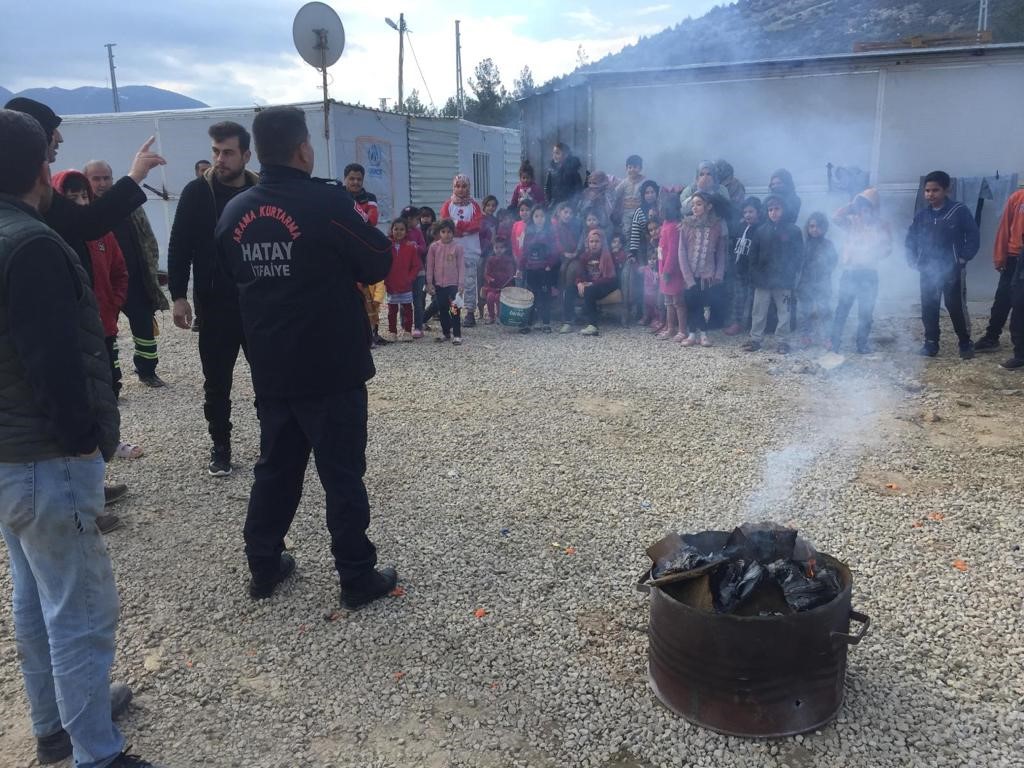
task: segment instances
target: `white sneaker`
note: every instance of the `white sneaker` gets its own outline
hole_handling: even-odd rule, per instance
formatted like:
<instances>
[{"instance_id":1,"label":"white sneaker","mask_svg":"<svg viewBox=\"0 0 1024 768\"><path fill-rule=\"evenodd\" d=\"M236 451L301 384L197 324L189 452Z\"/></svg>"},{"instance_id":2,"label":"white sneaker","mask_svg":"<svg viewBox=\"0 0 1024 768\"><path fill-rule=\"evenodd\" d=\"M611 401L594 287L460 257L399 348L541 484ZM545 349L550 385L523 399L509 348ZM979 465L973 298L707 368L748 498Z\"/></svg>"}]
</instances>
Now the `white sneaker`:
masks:
<instances>
[{"instance_id":1,"label":"white sneaker","mask_svg":"<svg viewBox=\"0 0 1024 768\"><path fill-rule=\"evenodd\" d=\"M588 325L580 331L580 335L587 336L595 336L599 335L599 330L596 326L592 325Z\"/></svg>"},{"instance_id":2,"label":"white sneaker","mask_svg":"<svg viewBox=\"0 0 1024 768\"><path fill-rule=\"evenodd\" d=\"M458 336L454 336L452 340L453 345L461 345L462 343L462 338Z\"/></svg>"}]
</instances>

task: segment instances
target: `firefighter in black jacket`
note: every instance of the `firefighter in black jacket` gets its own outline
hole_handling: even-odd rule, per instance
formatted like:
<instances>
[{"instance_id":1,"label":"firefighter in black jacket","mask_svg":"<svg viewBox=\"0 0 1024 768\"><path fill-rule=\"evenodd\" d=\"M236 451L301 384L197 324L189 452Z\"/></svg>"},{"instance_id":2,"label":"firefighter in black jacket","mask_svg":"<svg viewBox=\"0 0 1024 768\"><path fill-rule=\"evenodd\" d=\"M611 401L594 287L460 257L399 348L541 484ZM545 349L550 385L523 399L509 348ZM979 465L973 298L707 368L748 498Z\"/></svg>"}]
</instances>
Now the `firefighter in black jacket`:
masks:
<instances>
[{"instance_id":1,"label":"firefighter in black jacket","mask_svg":"<svg viewBox=\"0 0 1024 768\"><path fill-rule=\"evenodd\" d=\"M376 549L366 536L370 507L363 479L367 436L367 381L375 372L368 344L369 328L358 283L370 284L384 279L391 266L391 242L363 219L346 190L311 179L314 157L303 112L291 106L262 109L252 122L256 151L262 166L260 183L231 199L217 224L218 257L225 272L237 283L261 430L261 455L255 469L244 533L246 554L251 574L249 592L254 599L266 598L296 567L283 542L296 512L311 449L326 493L328 527L344 605L353 609L391 592L398 580L394 568L376 569Z\"/></svg>"}]
</instances>

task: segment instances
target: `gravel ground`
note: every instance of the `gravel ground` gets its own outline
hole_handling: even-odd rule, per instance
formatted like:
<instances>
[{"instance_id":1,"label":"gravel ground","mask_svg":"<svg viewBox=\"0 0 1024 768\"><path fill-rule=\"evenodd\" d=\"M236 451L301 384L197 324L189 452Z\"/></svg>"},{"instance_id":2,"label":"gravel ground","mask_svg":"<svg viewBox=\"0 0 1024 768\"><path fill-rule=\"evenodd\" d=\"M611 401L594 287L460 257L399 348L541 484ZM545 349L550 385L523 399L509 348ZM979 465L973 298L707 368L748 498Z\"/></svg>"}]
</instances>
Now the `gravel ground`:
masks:
<instances>
[{"instance_id":1,"label":"gravel ground","mask_svg":"<svg viewBox=\"0 0 1024 768\"><path fill-rule=\"evenodd\" d=\"M245 366L236 377L235 475L222 481L209 478L196 335L173 329L164 315L160 372L172 386L158 392L127 382L122 434L148 450L144 459L112 465L109 477L130 483L132 496L117 508L126 525L108 537L123 604L114 677L131 683L138 695L122 726L136 751L172 766L507 766L633 768L656 766L1021 766L1024 752L1024 553L1020 552L1024 416L1024 378L995 368L1000 356L959 363L947 328L942 356L924 366L910 353L919 325L905 319L878 323L878 352L825 372L811 355L746 354L722 338L714 349L684 349L635 330L604 329L602 337L521 336L493 327L470 329L462 349L423 340L377 351L378 376L371 382L368 486L374 515L371 532L384 563L396 563L406 592L354 613L340 611L323 518L323 494L312 468L290 539L300 570L271 600L255 604L247 598L241 529L259 436ZM854 569L854 607L872 616L871 634L849 655L846 702L835 723L802 737L762 741L727 738L688 724L657 703L646 682L646 599L633 585L647 564L644 548L668 531L727 527L763 516L790 523ZM32 766L34 751L15 654L5 556L0 562L0 764Z\"/></svg>"}]
</instances>

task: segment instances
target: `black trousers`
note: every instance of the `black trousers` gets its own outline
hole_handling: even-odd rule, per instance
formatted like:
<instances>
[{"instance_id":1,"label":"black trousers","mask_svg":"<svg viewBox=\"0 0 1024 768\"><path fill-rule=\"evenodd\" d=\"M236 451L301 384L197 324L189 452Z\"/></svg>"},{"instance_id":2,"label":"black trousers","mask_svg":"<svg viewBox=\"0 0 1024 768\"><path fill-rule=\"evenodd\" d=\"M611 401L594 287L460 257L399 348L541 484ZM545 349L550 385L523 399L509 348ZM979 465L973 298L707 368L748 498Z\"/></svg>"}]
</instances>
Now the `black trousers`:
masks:
<instances>
[{"instance_id":1,"label":"black trousers","mask_svg":"<svg viewBox=\"0 0 1024 768\"><path fill-rule=\"evenodd\" d=\"M209 433L215 445L229 444L232 426L230 419L231 411L231 392L234 368L240 350L246 355L246 346L237 299L215 299L211 297L204 302L199 334L199 350L204 379L204 414L208 424Z\"/></svg>"},{"instance_id":2,"label":"black trousers","mask_svg":"<svg viewBox=\"0 0 1024 768\"><path fill-rule=\"evenodd\" d=\"M938 343L940 337L939 314L943 300L955 331L961 345L971 340L969 317L966 304L966 281L963 266L951 270L929 268L925 265L920 271L920 287L922 318L926 342Z\"/></svg>"},{"instance_id":3,"label":"black trousers","mask_svg":"<svg viewBox=\"0 0 1024 768\"><path fill-rule=\"evenodd\" d=\"M831 338L833 351L839 350L845 324L855 301L858 306L858 320L856 337L858 345L864 345L868 343L873 321L873 314L877 300L879 285L879 277L876 269L847 269L840 275L838 300L833 320Z\"/></svg>"},{"instance_id":4,"label":"black trousers","mask_svg":"<svg viewBox=\"0 0 1024 768\"><path fill-rule=\"evenodd\" d=\"M245 551L250 571L255 579L268 579L277 573L285 536L293 520L301 497L306 468L312 451L320 480L326 493L326 520L331 539L331 549L342 586L359 579L376 565L376 549L365 534L370 522L369 502L363 479L366 467L365 451L367 442L367 390L364 386L321 397L294 399L259 398L258 405L261 434L260 457L254 469L254 478L244 530Z\"/></svg>"},{"instance_id":5,"label":"black trousers","mask_svg":"<svg viewBox=\"0 0 1024 768\"><path fill-rule=\"evenodd\" d=\"M458 290L458 286L435 286L434 304L437 310L443 334L445 338L452 336L461 337L461 311L457 310L453 315L451 304L456 298Z\"/></svg>"},{"instance_id":6,"label":"black trousers","mask_svg":"<svg viewBox=\"0 0 1024 768\"><path fill-rule=\"evenodd\" d=\"M684 298L687 314L687 330L692 333L708 331L710 324L705 315L704 307L711 307L713 312L714 307L720 303L725 288L720 284L702 286L702 282L698 279L694 286L685 289Z\"/></svg>"},{"instance_id":7,"label":"black trousers","mask_svg":"<svg viewBox=\"0 0 1024 768\"><path fill-rule=\"evenodd\" d=\"M548 326L551 321L551 306L552 300L551 289L555 286L559 276L559 271L556 267L549 270L541 269L525 269L525 275L527 287L534 295L534 306L529 314L524 325L529 328L538 312L543 325Z\"/></svg>"},{"instance_id":8,"label":"black trousers","mask_svg":"<svg viewBox=\"0 0 1024 768\"><path fill-rule=\"evenodd\" d=\"M140 377L150 377L155 374L158 360L157 342L155 336L154 311L151 303L141 290L132 290L131 284L128 296L121 312L128 318L134 346L133 357L134 368Z\"/></svg>"},{"instance_id":9,"label":"black trousers","mask_svg":"<svg viewBox=\"0 0 1024 768\"><path fill-rule=\"evenodd\" d=\"M1018 260L1013 279L1011 283L1011 293L1012 311L1009 324L1015 359L1024 359L1024 256Z\"/></svg>"},{"instance_id":10,"label":"black trousers","mask_svg":"<svg viewBox=\"0 0 1024 768\"><path fill-rule=\"evenodd\" d=\"M106 347L111 369L112 385L115 397L119 396L122 386L122 376L119 359L117 340L117 336L107 336L105 340Z\"/></svg>"},{"instance_id":11,"label":"black trousers","mask_svg":"<svg viewBox=\"0 0 1024 768\"><path fill-rule=\"evenodd\" d=\"M1003 330L1012 307L1012 287L1019 257L1009 255L1005 267L1000 273L999 279L992 307L990 313L990 318L985 337L998 340Z\"/></svg>"},{"instance_id":12,"label":"black trousers","mask_svg":"<svg viewBox=\"0 0 1024 768\"><path fill-rule=\"evenodd\" d=\"M616 281L590 285L584 288L583 296L584 312L584 319L590 324L596 326L600 317L600 311L596 303L605 298L618 289L618 285Z\"/></svg>"}]
</instances>

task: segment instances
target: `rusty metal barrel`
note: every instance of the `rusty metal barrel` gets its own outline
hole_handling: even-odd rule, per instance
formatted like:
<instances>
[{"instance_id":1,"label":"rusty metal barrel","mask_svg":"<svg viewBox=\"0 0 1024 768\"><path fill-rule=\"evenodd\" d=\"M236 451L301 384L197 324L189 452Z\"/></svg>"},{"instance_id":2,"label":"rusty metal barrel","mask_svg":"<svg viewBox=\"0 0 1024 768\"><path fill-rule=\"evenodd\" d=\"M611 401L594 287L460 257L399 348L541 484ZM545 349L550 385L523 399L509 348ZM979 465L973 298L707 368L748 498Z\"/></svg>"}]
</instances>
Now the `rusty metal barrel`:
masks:
<instances>
[{"instance_id":1,"label":"rusty metal barrel","mask_svg":"<svg viewBox=\"0 0 1024 768\"><path fill-rule=\"evenodd\" d=\"M835 568L841 576L842 592L831 602L810 610L786 615L743 616L717 613L689 604L686 582L650 587L649 681L657 697L673 711L694 723L724 734L747 737L781 737L815 730L834 719L843 703L848 646L858 644L868 629L870 618L851 609L852 575L846 564L819 552L820 561ZM850 635L851 619L863 625L857 634Z\"/></svg>"}]
</instances>

